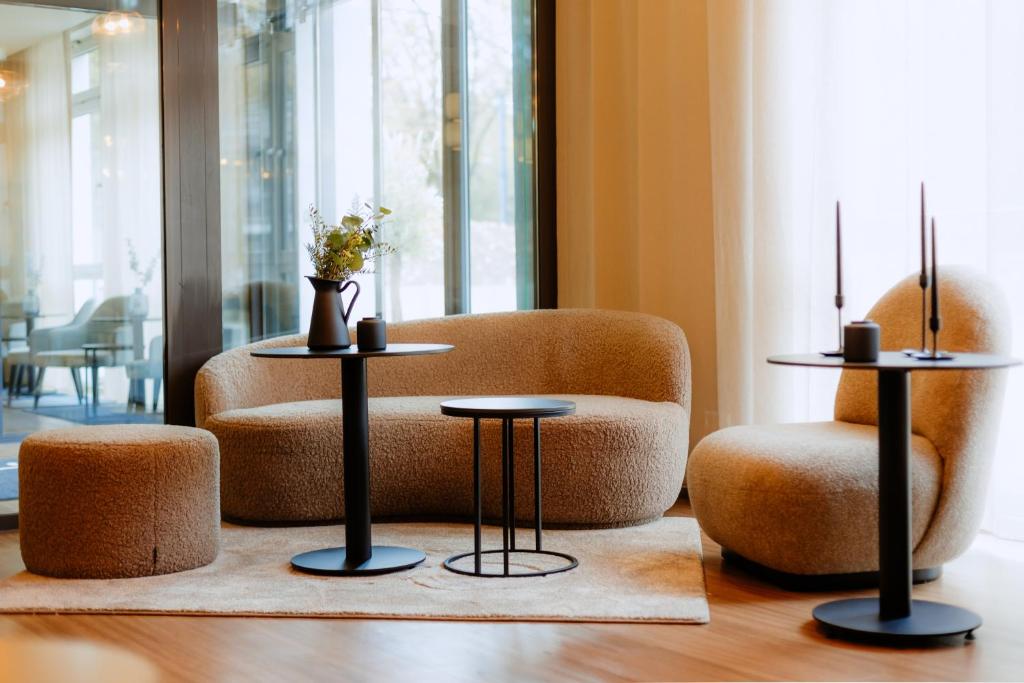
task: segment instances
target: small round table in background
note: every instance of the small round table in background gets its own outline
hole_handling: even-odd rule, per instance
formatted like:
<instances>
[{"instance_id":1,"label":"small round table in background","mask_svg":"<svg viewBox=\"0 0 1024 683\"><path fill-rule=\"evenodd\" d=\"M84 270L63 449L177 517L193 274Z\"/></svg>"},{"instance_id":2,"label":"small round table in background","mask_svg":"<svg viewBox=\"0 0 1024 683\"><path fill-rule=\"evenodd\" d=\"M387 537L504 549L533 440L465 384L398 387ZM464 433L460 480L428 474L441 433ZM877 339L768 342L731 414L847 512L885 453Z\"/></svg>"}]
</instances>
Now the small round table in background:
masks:
<instances>
[{"instance_id":1,"label":"small round table in background","mask_svg":"<svg viewBox=\"0 0 1024 683\"><path fill-rule=\"evenodd\" d=\"M837 600L819 605L813 611L814 618L837 634L850 637L869 636L891 643L900 643L916 638L970 634L983 623L978 615L966 609L942 603L912 599L911 469L910 462L911 420L910 373L914 371L991 370L1021 364L1018 360L994 355L956 352L955 358L939 361L919 360L898 352L882 352L875 363L846 362L843 358L809 354L773 356L768 358L769 363L782 365L876 371L878 376L879 500L879 597Z\"/></svg>"},{"instance_id":2,"label":"small round table in background","mask_svg":"<svg viewBox=\"0 0 1024 683\"><path fill-rule=\"evenodd\" d=\"M127 351L133 349L131 345L112 343L86 343L81 346L84 353L86 367L89 369L89 377L91 381L92 404L94 414L98 414L98 409L100 400L99 391L99 352L110 352ZM89 402L87 397L86 404L86 412L88 415Z\"/></svg>"},{"instance_id":3,"label":"small round table in background","mask_svg":"<svg viewBox=\"0 0 1024 683\"><path fill-rule=\"evenodd\" d=\"M344 463L345 546L322 549L302 553L292 558L291 563L296 570L325 575L367 575L388 573L414 567L426 558L421 550L394 546L373 546L371 537L369 448L368 401L366 377L366 359L443 353L453 350L453 346L445 344L388 344L384 350L360 351L357 346L334 350L313 350L306 347L269 348L251 352L254 357L282 359L337 359L341 360L342 416Z\"/></svg>"},{"instance_id":4,"label":"small round table in background","mask_svg":"<svg viewBox=\"0 0 1024 683\"><path fill-rule=\"evenodd\" d=\"M465 575L488 577L521 577L540 576L567 571L578 566L577 558L564 553L544 550L542 544L540 419L575 414L576 404L570 401L542 398L514 397L484 397L452 400L441 403L441 413L448 416L473 418L474 532L474 551L455 555L445 560L444 565L448 570ZM480 449L480 420L485 418L502 419L502 508L503 546L501 550L482 550L482 519ZM533 550L516 548L515 480L513 420L518 418L532 418L534 425L534 524L535 546ZM510 553L533 555L546 555L564 559L566 563L555 568L524 572L510 572ZM483 570L481 555L503 553L503 573L488 573ZM473 570L457 568L456 562L471 556L475 559Z\"/></svg>"}]
</instances>

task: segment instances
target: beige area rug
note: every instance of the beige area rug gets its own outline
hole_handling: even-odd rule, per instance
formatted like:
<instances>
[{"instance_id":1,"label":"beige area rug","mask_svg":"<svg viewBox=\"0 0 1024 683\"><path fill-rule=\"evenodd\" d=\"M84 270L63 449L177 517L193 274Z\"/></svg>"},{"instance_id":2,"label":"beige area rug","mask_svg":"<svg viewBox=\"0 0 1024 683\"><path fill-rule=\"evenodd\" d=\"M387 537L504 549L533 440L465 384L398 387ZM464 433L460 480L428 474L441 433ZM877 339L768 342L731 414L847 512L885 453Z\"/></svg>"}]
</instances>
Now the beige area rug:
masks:
<instances>
[{"instance_id":1,"label":"beige area rug","mask_svg":"<svg viewBox=\"0 0 1024 683\"><path fill-rule=\"evenodd\" d=\"M591 531L555 530L544 532L544 548L577 556L580 567L564 573L534 578L482 578L462 576L442 568L444 558L472 548L472 525L455 524L377 524L373 531L374 544L414 547L426 551L427 561L412 570L370 577L322 577L295 572L289 565L291 555L324 547L343 545L343 527L257 528L223 525L222 552L214 564L191 571L154 577L111 580L66 580L45 578L23 572L0 582L0 612L63 613L83 612L277 616L353 617L429 619L695 623L709 622L697 521L676 516L639 527ZM484 527L485 547L500 547L500 529ZM520 546L532 547L532 533L519 529Z\"/></svg>"}]
</instances>

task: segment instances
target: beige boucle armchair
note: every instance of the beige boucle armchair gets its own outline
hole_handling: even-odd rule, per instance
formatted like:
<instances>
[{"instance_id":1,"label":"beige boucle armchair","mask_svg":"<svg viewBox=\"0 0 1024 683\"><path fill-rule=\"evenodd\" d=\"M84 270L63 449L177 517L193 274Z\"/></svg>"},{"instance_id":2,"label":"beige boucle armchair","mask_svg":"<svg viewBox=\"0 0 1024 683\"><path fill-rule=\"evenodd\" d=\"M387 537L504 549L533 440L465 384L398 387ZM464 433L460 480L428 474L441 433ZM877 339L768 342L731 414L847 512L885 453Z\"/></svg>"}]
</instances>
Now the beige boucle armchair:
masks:
<instances>
[{"instance_id":1,"label":"beige boucle armchair","mask_svg":"<svg viewBox=\"0 0 1024 683\"><path fill-rule=\"evenodd\" d=\"M878 570L878 502L877 386L875 372L843 371L837 392L832 422L745 426L724 429L703 439L691 455L686 483L694 512L707 534L729 551L764 568L792 575L862 574ZM979 528L1004 390L1005 371L943 371L912 374L912 437L911 441L913 566L922 578L938 575L934 570L965 551ZM1009 311L995 284L965 268L943 268L941 287L943 327L939 345L946 350L1003 354L1009 351ZM881 326L883 351L920 346L920 288L915 274L889 290L867 315Z\"/></svg>"},{"instance_id":2,"label":"beige boucle armchair","mask_svg":"<svg viewBox=\"0 0 1024 683\"><path fill-rule=\"evenodd\" d=\"M372 359L368 363L372 512L378 518L469 518L473 511L472 460L472 421L440 415L439 402L452 397L476 395L542 395L563 397L578 403L576 415L542 421L544 524L597 527L639 524L660 517L677 499L685 470L690 406L690 362L685 336L675 324L649 315L595 310L546 310L450 317L389 325L389 341L451 343L456 350L442 355ZM196 381L196 422L216 435L220 443L222 511L227 519L260 523L298 523L341 519L343 515L340 369L337 361L259 359L251 356L253 349L304 345L305 337L296 335L259 342L220 354L205 364ZM482 422L484 513L495 519L500 511L500 421ZM518 509L529 522L532 514L532 422L516 421Z\"/></svg>"}]
</instances>

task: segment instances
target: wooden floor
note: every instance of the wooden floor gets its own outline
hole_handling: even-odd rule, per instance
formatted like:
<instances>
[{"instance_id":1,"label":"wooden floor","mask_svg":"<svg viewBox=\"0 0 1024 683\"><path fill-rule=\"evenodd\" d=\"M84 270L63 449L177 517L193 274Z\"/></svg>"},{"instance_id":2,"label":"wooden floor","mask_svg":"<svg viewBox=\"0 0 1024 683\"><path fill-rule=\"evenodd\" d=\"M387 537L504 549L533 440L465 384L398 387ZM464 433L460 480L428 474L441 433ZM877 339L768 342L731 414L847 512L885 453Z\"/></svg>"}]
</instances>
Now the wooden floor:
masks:
<instances>
[{"instance_id":1,"label":"wooden floor","mask_svg":"<svg viewBox=\"0 0 1024 683\"><path fill-rule=\"evenodd\" d=\"M703 626L444 622L371 620L144 616L0 616L0 638L16 635L65 636L118 644L153 660L171 680L278 681L327 680L341 681L434 680L476 681L713 680L748 679L801 680L1021 680L1024 673L1024 545L982 536L965 556L947 566L942 580L916 588L915 596L966 605L981 613L986 621L971 644L959 639L940 646L899 650L833 641L820 634L809 618L812 606L835 597L870 593L798 594L776 589L722 564L718 546L705 537L703 545L712 623ZM0 577L21 570L16 533L0 533ZM670 514L689 515L687 503L679 503Z\"/></svg>"}]
</instances>

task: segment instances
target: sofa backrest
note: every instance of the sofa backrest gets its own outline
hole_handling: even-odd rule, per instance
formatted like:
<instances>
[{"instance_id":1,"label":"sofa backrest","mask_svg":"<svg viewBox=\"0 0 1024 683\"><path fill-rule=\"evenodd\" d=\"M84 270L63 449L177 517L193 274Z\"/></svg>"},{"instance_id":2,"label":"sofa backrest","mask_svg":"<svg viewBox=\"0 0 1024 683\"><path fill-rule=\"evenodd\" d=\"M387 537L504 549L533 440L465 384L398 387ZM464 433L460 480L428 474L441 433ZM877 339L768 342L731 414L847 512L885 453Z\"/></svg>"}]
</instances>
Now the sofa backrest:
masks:
<instances>
[{"instance_id":1,"label":"sofa backrest","mask_svg":"<svg viewBox=\"0 0 1024 683\"><path fill-rule=\"evenodd\" d=\"M654 401L672 401L690 409L690 359L684 334L673 322L645 314L587 309L560 309L458 316L390 324L388 332L390 342L450 343L456 347L450 353L414 357L369 359L368 382L370 396L429 395L588 394L615 395ZM225 410L291 401L340 397L340 373L338 361L257 359L251 356L252 349L305 345L304 335L292 335L245 346L220 354L203 365L196 382L196 420L201 427L208 416Z\"/></svg>"}]
</instances>

